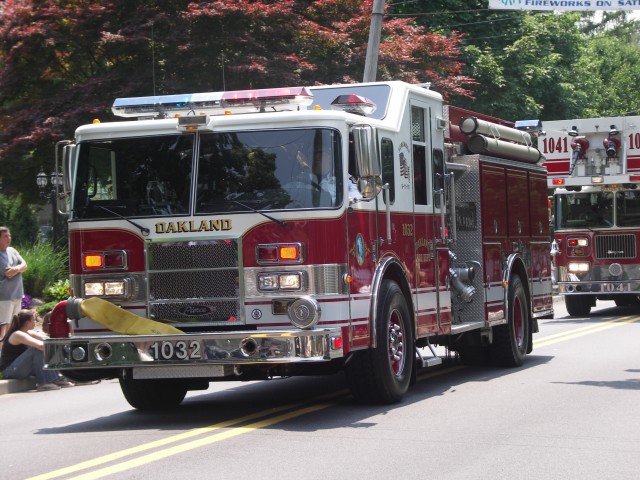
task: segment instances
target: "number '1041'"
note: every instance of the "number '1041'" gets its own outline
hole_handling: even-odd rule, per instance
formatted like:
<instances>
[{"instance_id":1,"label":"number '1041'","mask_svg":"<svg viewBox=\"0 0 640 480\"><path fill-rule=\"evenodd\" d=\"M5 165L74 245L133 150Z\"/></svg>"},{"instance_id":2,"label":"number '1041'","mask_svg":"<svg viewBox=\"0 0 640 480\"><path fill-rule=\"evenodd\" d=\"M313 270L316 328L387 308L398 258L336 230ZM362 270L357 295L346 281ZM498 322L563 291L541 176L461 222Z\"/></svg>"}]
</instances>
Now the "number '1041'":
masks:
<instances>
[{"instance_id":1,"label":"number '1041'","mask_svg":"<svg viewBox=\"0 0 640 480\"><path fill-rule=\"evenodd\" d=\"M543 154L564 153L569 153L569 141L567 137L560 137L558 138L550 137L543 139ZM628 135L628 148L631 150L640 149L640 133L632 133ZM596 145L599 147L602 145Z\"/></svg>"}]
</instances>

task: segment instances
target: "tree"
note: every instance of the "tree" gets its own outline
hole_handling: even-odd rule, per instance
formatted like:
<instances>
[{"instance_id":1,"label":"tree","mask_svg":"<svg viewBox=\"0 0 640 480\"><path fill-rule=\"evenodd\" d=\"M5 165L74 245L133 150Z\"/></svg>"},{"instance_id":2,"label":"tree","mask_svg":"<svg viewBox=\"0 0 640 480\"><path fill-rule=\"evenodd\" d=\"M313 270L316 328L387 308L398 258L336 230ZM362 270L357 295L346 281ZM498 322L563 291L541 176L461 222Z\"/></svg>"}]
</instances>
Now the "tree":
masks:
<instances>
[{"instance_id":1,"label":"tree","mask_svg":"<svg viewBox=\"0 0 640 480\"><path fill-rule=\"evenodd\" d=\"M598 79L598 83L585 95L584 116L615 116L640 115L640 96L637 92L637 87L640 83L640 49L637 44L623 42L618 38L607 35L598 35L587 44L585 50L585 57L590 59L587 76Z\"/></svg>"},{"instance_id":2,"label":"tree","mask_svg":"<svg viewBox=\"0 0 640 480\"><path fill-rule=\"evenodd\" d=\"M474 110L513 120L525 118L555 119L610 115L614 112L636 112L640 98L636 87L637 58L640 51L638 37L638 22L628 20L627 12L609 12L596 16L592 12L555 14L547 12L535 12L488 10L486 0L418 0L394 2L391 15L415 15L418 22L429 30L445 33L457 32L463 35L460 60L465 64L464 73L476 80L477 86L473 88L473 98L453 98L455 104Z\"/></svg>"},{"instance_id":3,"label":"tree","mask_svg":"<svg viewBox=\"0 0 640 480\"><path fill-rule=\"evenodd\" d=\"M498 56L488 55L493 52L487 49L479 52L478 59L487 61L482 57L494 58L499 63L500 75L494 77L492 82L487 70L477 70L479 77L488 81L481 81L481 90L475 92L479 101L489 106L489 111L498 110L503 117L511 119L538 118L542 119L569 118L578 114L583 107L585 94L578 83L587 73L584 69L581 35L576 25L579 16L575 15L536 14L524 14L520 25L521 35L509 45L505 46ZM472 48L467 48L466 53L470 55L474 52Z\"/></svg>"},{"instance_id":4,"label":"tree","mask_svg":"<svg viewBox=\"0 0 640 480\"><path fill-rule=\"evenodd\" d=\"M0 195L0 225L6 226L10 229L15 245L24 246L28 246L37 242L39 238L39 231L38 220L33 208L25 203L21 195L10 197L4 195Z\"/></svg>"},{"instance_id":5,"label":"tree","mask_svg":"<svg viewBox=\"0 0 640 480\"><path fill-rule=\"evenodd\" d=\"M351 82L360 79L363 71L372 0L223 0L186 3L178 0L112 0L108 2L97 0L4 0L0 21L0 164L20 165L21 175L5 174L5 186L16 191L33 192L31 199L35 200L34 178L41 164L51 169L54 142L72 136L75 128L96 118L111 120L110 107L115 97L267 87L281 85ZM385 23L381 48L380 78L398 78L414 82L432 82L446 95L469 95L470 78L462 74L462 64L457 61L460 37L454 34L449 37L424 31L409 19L396 19Z\"/></svg>"}]
</instances>

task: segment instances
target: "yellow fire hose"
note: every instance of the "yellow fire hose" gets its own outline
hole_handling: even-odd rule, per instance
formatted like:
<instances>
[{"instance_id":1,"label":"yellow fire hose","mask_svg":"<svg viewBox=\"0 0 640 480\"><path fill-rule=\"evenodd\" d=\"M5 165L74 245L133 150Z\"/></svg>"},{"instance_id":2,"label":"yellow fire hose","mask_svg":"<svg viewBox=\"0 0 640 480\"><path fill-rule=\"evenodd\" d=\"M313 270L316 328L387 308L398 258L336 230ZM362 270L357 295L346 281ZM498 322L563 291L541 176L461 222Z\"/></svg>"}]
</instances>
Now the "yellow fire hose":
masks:
<instances>
[{"instance_id":1,"label":"yellow fire hose","mask_svg":"<svg viewBox=\"0 0 640 480\"><path fill-rule=\"evenodd\" d=\"M80 312L85 316L97 322L115 332L128 335L176 334L182 334L182 331L170 325L141 317L100 298L83 299L80 303Z\"/></svg>"}]
</instances>

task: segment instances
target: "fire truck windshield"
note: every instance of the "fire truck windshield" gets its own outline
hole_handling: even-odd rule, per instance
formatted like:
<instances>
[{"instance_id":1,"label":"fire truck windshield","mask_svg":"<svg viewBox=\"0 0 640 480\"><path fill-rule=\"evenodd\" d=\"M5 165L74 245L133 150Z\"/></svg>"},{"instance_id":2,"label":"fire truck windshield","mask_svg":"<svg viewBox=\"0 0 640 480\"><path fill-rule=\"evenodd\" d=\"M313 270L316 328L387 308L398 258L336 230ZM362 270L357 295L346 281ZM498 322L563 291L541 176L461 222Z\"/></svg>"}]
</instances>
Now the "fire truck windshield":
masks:
<instances>
[{"instance_id":1,"label":"fire truck windshield","mask_svg":"<svg viewBox=\"0 0 640 480\"><path fill-rule=\"evenodd\" d=\"M556 195L555 200L555 226L556 230L577 228L606 228L614 225L614 197L612 192L602 191L596 191L585 193L572 193Z\"/></svg>"},{"instance_id":2,"label":"fire truck windshield","mask_svg":"<svg viewBox=\"0 0 640 480\"><path fill-rule=\"evenodd\" d=\"M183 134L87 141L79 143L79 153L74 185L73 216L78 219L183 215L291 209L332 208L342 203L343 183L339 132L329 129L296 129L240 132L206 133L198 135ZM198 171L197 178L191 179L194 171ZM199 152L198 158L193 158L195 150Z\"/></svg>"},{"instance_id":3,"label":"fire truck windshield","mask_svg":"<svg viewBox=\"0 0 640 480\"><path fill-rule=\"evenodd\" d=\"M614 196L612 192L604 191L594 191L592 192L570 193L566 194L556 195L555 200L555 226L556 230L576 228L606 228L615 225L614 214Z\"/></svg>"},{"instance_id":4,"label":"fire truck windshield","mask_svg":"<svg viewBox=\"0 0 640 480\"><path fill-rule=\"evenodd\" d=\"M636 190L628 190L624 191L620 191L616 193L616 225L622 227L640 227L640 191Z\"/></svg>"}]
</instances>

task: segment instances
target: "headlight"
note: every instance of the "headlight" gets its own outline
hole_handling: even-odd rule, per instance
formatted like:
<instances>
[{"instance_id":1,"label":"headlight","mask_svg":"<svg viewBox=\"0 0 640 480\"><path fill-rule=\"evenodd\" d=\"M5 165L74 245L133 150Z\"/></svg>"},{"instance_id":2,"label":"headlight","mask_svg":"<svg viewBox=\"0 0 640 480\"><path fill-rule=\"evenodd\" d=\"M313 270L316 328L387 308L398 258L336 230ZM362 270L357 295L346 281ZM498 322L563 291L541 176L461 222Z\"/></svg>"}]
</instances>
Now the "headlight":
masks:
<instances>
[{"instance_id":1,"label":"headlight","mask_svg":"<svg viewBox=\"0 0 640 480\"><path fill-rule=\"evenodd\" d=\"M290 274L280 275L279 278L280 289L285 290L299 290L301 287L301 277L299 273Z\"/></svg>"},{"instance_id":2,"label":"headlight","mask_svg":"<svg viewBox=\"0 0 640 480\"><path fill-rule=\"evenodd\" d=\"M303 285L303 272L264 272L258 274L257 284L260 291L298 291L302 289Z\"/></svg>"},{"instance_id":3,"label":"headlight","mask_svg":"<svg viewBox=\"0 0 640 480\"><path fill-rule=\"evenodd\" d=\"M105 291L105 295L109 296L112 295L122 296L125 292L125 287L124 282L105 282L104 287Z\"/></svg>"},{"instance_id":4,"label":"headlight","mask_svg":"<svg viewBox=\"0 0 640 480\"><path fill-rule=\"evenodd\" d=\"M120 281L97 281L84 283L83 296L85 297L100 296L113 296L124 297L128 295L127 282L124 280Z\"/></svg>"},{"instance_id":5,"label":"headlight","mask_svg":"<svg viewBox=\"0 0 640 480\"><path fill-rule=\"evenodd\" d=\"M584 263L580 262L582 263L568 263L568 268L569 272L587 272L591 269L589 263Z\"/></svg>"},{"instance_id":6,"label":"headlight","mask_svg":"<svg viewBox=\"0 0 640 480\"><path fill-rule=\"evenodd\" d=\"M84 288L84 297L93 296L100 296L104 295L104 284L101 282L93 282L91 283L85 283Z\"/></svg>"},{"instance_id":7,"label":"headlight","mask_svg":"<svg viewBox=\"0 0 640 480\"><path fill-rule=\"evenodd\" d=\"M279 289L278 274L258 274L258 289L262 291L271 291Z\"/></svg>"}]
</instances>

